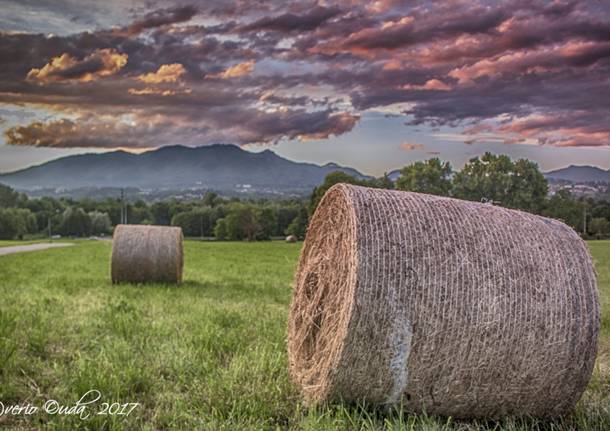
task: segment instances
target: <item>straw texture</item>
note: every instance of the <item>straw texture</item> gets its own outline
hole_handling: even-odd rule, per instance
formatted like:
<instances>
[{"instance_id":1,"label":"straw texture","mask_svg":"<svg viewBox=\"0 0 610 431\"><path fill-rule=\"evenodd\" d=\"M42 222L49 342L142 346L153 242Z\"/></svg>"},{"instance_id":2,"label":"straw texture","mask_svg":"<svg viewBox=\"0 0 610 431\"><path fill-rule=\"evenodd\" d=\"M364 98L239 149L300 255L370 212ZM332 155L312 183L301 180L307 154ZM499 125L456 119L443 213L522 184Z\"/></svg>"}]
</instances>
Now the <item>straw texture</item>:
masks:
<instances>
[{"instance_id":1,"label":"straw texture","mask_svg":"<svg viewBox=\"0 0 610 431\"><path fill-rule=\"evenodd\" d=\"M182 282L183 260L183 236L181 228L175 227L134 225L118 225L114 231L111 262L111 275L113 283L127 282L138 283L156 282L177 283Z\"/></svg>"},{"instance_id":2,"label":"straw texture","mask_svg":"<svg viewBox=\"0 0 610 431\"><path fill-rule=\"evenodd\" d=\"M343 399L381 405L404 403L409 410L466 418L516 415L559 416L569 411L580 397L590 377L596 355L600 314L594 270L587 247L573 230L561 222L495 206L414 193L374 189L342 184L332 187L323 198L310 223L297 271L289 321L288 345L291 374L307 400L312 404Z\"/></svg>"}]
</instances>

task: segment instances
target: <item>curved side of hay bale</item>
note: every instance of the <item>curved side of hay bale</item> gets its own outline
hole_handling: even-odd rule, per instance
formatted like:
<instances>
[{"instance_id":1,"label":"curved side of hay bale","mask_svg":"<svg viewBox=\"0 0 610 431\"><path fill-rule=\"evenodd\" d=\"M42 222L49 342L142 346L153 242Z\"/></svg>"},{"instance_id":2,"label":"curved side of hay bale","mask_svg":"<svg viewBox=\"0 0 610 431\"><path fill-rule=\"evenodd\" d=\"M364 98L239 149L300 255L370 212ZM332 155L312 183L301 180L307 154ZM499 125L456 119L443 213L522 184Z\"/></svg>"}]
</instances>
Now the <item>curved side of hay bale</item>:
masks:
<instances>
[{"instance_id":1,"label":"curved side of hay bale","mask_svg":"<svg viewBox=\"0 0 610 431\"><path fill-rule=\"evenodd\" d=\"M291 375L311 404L342 399L377 404L405 403L410 410L464 418L514 415L559 416L570 410L582 394L592 372L596 354L600 318L594 270L587 247L573 230L561 222L499 207L415 193L373 189L342 184L328 190L311 220L297 271L289 321L288 345Z\"/></svg>"},{"instance_id":2,"label":"curved side of hay bale","mask_svg":"<svg viewBox=\"0 0 610 431\"><path fill-rule=\"evenodd\" d=\"M167 283L178 283L182 282L183 262L183 236L181 228L175 227L134 225L118 225L114 230L111 261L111 277L113 283L129 282L136 283L162 282Z\"/></svg>"}]
</instances>

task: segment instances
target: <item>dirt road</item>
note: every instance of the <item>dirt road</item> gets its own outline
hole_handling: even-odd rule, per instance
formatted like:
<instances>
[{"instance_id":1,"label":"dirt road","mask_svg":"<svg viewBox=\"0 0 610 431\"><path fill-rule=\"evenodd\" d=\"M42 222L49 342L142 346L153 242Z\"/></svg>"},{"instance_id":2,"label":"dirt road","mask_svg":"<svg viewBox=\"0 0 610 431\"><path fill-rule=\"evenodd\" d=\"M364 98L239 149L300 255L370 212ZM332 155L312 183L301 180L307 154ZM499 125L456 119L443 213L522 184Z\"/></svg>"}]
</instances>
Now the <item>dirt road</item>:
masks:
<instances>
[{"instance_id":1,"label":"dirt road","mask_svg":"<svg viewBox=\"0 0 610 431\"><path fill-rule=\"evenodd\" d=\"M22 245L16 246L0 247L0 256L10 254L23 252L43 250L51 248L65 247L75 245L71 243L39 243L37 244Z\"/></svg>"}]
</instances>

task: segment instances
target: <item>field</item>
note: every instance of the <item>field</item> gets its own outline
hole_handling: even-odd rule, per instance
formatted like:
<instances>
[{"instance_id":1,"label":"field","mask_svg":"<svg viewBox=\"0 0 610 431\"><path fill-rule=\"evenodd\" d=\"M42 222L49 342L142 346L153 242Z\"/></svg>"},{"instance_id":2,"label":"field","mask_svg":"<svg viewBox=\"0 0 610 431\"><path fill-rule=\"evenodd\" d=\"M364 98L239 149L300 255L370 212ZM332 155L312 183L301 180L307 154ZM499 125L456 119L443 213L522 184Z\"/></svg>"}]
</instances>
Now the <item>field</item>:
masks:
<instances>
[{"instance_id":1,"label":"field","mask_svg":"<svg viewBox=\"0 0 610 431\"><path fill-rule=\"evenodd\" d=\"M82 420L76 415L51 415L44 413L0 416L0 428L19 429L222 429L233 430L260 429L327 430L386 429L390 430L549 429L610 429L610 241L590 242L599 276L603 313L600 353L593 378L574 415L562 421L548 422L529 419L510 420L499 423L457 422L451 419L346 406L309 410L304 407L288 376L285 346L287 313L291 292L290 285L299 250L299 244L269 243L186 243L185 283L178 287L163 286L110 285L108 274L110 243L86 241L73 247L0 257L0 400L5 405L30 403L39 406L51 398L70 407L92 388L102 393L89 418ZM103 403L139 403L128 416L98 415Z\"/></svg>"}]
</instances>

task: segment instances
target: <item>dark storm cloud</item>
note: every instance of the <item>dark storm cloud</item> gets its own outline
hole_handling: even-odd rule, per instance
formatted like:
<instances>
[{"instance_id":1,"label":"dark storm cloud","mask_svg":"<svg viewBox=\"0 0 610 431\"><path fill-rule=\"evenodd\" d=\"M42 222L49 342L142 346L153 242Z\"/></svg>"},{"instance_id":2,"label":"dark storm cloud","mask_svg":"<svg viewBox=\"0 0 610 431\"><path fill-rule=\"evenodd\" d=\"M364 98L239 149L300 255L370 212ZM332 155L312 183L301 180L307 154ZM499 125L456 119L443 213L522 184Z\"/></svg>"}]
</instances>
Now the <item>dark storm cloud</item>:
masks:
<instances>
[{"instance_id":1,"label":"dark storm cloud","mask_svg":"<svg viewBox=\"0 0 610 431\"><path fill-rule=\"evenodd\" d=\"M186 6L157 10L147 14L143 18L138 19L128 26L127 30L129 34L137 34L146 29L154 28L177 23L187 22L197 14L198 10L195 6L191 5Z\"/></svg>"},{"instance_id":2,"label":"dark storm cloud","mask_svg":"<svg viewBox=\"0 0 610 431\"><path fill-rule=\"evenodd\" d=\"M178 141L186 144L276 142L282 139L323 139L351 131L365 111L375 109L390 115L402 115L408 124L469 125L473 143L481 138L476 133L494 133L508 143L525 142L561 146L610 146L610 17L608 11L595 2L563 1L460 1L441 2L382 0L372 2L220 1L198 2L159 0L150 11L144 2L125 14L137 13L130 23L119 21L105 28L60 36L20 33L0 32L0 104L41 107L55 113L55 119L18 126L6 131L9 144L60 147L160 146Z\"/></svg>"},{"instance_id":3,"label":"dark storm cloud","mask_svg":"<svg viewBox=\"0 0 610 431\"><path fill-rule=\"evenodd\" d=\"M491 31L510 16L505 10L497 10L478 7L473 7L465 11L443 13L439 14L435 11L413 17L409 19L402 18L384 27L370 28L353 33L341 46L368 49L394 49L404 46L409 46L442 38L449 38L453 36L483 33Z\"/></svg>"},{"instance_id":4,"label":"dark storm cloud","mask_svg":"<svg viewBox=\"0 0 610 431\"><path fill-rule=\"evenodd\" d=\"M302 14L286 13L273 17L266 17L258 20L241 28L242 31L256 31L267 30L285 32L297 32L314 30L325 22L341 13L341 9L334 7L327 8L325 7L317 6Z\"/></svg>"},{"instance_id":5,"label":"dark storm cloud","mask_svg":"<svg viewBox=\"0 0 610 431\"><path fill-rule=\"evenodd\" d=\"M27 125L10 128L6 133L7 144L62 148L91 147L151 147L164 145L171 141L178 133L187 145L208 144L217 142L243 144L263 142L275 142L281 139L326 139L331 136L345 133L352 129L358 120L358 116L342 113L336 114L329 110L313 112L302 110L269 113L253 110L233 110L228 118L226 110L220 109L207 116L207 122L189 122L187 116L175 115L160 120L149 114L137 114L133 116L134 124L115 122L111 118L86 116L82 117L77 121L66 119L48 122L34 122ZM236 113L242 121L238 123L234 122Z\"/></svg>"}]
</instances>

